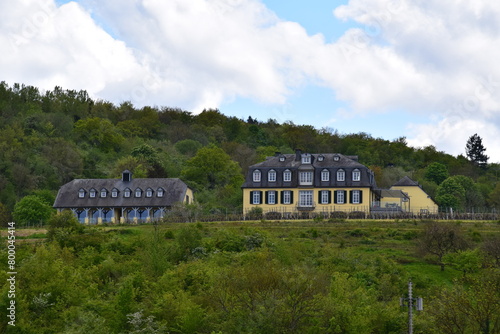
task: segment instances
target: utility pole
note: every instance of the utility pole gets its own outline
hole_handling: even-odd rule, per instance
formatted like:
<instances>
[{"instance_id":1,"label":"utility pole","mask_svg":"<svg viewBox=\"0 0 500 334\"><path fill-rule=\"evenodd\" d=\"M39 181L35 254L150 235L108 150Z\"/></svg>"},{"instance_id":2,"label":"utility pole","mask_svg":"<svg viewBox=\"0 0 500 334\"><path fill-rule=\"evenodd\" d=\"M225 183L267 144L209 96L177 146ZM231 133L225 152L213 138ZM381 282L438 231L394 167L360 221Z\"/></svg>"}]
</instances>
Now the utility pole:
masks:
<instances>
[{"instance_id":1,"label":"utility pole","mask_svg":"<svg viewBox=\"0 0 500 334\"><path fill-rule=\"evenodd\" d=\"M408 297L406 298L404 297L400 298L400 306L404 307L408 307L408 334L413 334L413 307L415 307L417 311L422 311L423 309L423 299L419 297L415 298L413 298L413 293L412 288L413 290L411 279L410 279L408 283Z\"/></svg>"}]
</instances>

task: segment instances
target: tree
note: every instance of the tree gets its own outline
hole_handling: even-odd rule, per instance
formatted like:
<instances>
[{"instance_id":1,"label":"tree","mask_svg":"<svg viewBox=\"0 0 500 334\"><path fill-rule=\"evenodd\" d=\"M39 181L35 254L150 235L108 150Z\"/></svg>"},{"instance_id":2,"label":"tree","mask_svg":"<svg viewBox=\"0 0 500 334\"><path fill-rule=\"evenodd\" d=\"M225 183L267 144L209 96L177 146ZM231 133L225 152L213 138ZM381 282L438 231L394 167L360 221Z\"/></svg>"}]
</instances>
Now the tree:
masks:
<instances>
[{"instance_id":1,"label":"tree","mask_svg":"<svg viewBox=\"0 0 500 334\"><path fill-rule=\"evenodd\" d=\"M51 215L54 210L43 199L35 195L29 195L21 199L15 206L13 215L16 222L22 225L32 224L39 223L43 223L47 222Z\"/></svg>"},{"instance_id":2,"label":"tree","mask_svg":"<svg viewBox=\"0 0 500 334\"><path fill-rule=\"evenodd\" d=\"M436 200L441 207L446 208L451 208L455 210L481 206L483 201L481 195L474 182L471 178L460 175L447 178L439 185L436 191Z\"/></svg>"},{"instance_id":3,"label":"tree","mask_svg":"<svg viewBox=\"0 0 500 334\"><path fill-rule=\"evenodd\" d=\"M467 289L464 285L454 284L452 288L444 290L429 303L428 312L433 315L435 327L439 330L439 333L451 334L464 333L478 333L487 334L500 333L500 275L498 271L485 271L479 278L469 279L467 283Z\"/></svg>"},{"instance_id":4,"label":"tree","mask_svg":"<svg viewBox=\"0 0 500 334\"><path fill-rule=\"evenodd\" d=\"M470 161L476 165L480 167L486 167L489 157L483 153L487 150L482 143L482 138L476 134L468 138L466 145L466 154Z\"/></svg>"},{"instance_id":5,"label":"tree","mask_svg":"<svg viewBox=\"0 0 500 334\"><path fill-rule=\"evenodd\" d=\"M75 123L74 131L78 138L85 141L92 146L97 147L105 152L109 152L113 150L118 151L121 144L126 140L117 130L110 120L95 117L93 118L82 119Z\"/></svg>"},{"instance_id":6,"label":"tree","mask_svg":"<svg viewBox=\"0 0 500 334\"><path fill-rule=\"evenodd\" d=\"M241 169L237 163L231 160L230 156L221 149L213 145L199 149L195 156L186 162L186 167L182 172L183 178L194 183L199 188L214 189L217 187L223 187L228 185L239 186L243 183L243 177L241 173Z\"/></svg>"},{"instance_id":7,"label":"tree","mask_svg":"<svg viewBox=\"0 0 500 334\"><path fill-rule=\"evenodd\" d=\"M437 162L433 162L428 166L427 167L425 171L425 177L426 179L434 182L439 185L440 184L446 179L450 176L449 175L448 170L446 166L442 164Z\"/></svg>"},{"instance_id":8,"label":"tree","mask_svg":"<svg viewBox=\"0 0 500 334\"><path fill-rule=\"evenodd\" d=\"M446 254L464 249L467 247L467 243L463 237L459 226L455 224L438 222L430 222L425 225L423 232L419 240L419 253L422 255L430 254L437 257L438 264L441 266L441 271L444 271L445 265L443 258Z\"/></svg>"}]
</instances>

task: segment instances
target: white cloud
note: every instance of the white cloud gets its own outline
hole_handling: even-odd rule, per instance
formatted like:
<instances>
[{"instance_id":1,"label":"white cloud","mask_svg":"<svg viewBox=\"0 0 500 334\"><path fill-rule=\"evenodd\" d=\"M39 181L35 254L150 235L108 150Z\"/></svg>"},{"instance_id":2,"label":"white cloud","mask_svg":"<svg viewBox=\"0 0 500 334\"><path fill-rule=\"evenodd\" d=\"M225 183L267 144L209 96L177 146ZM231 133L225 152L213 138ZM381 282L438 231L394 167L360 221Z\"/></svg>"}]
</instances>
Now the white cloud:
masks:
<instances>
[{"instance_id":1,"label":"white cloud","mask_svg":"<svg viewBox=\"0 0 500 334\"><path fill-rule=\"evenodd\" d=\"M67 88L87 90L91 95L118 103L127 99L138 105L160 105L177 106L194 111L217 106L240 97L253 99L263 103L285 106L298 87L317 85L331 88L337 99L344 101L349 115L381 113L398 110L413 113L429 120L426 124L410 125L409 141L415 145L430 144L454 154L462 153L464 142L461 137L458 151L456 130L465 138L477 132L488 143L497 144L496 135L500 130L500 68L496 65L500 56L500 2L455 0L430 1L390 0L352 0L332 12L338 19L353 20L367 27L348 30L337 42L326 43L322 35L309 36L298 23L281 20L259 0L110 0L106 1L86 0L57 7L53 0L24 0L0 2L0 46L5 50L0 62L1 79L10 83L19 82L50 89L57 85ZM322 115L326 121L343 115ZM500 153L489 152L498 162Z\"/></svg>"}]
</instances>

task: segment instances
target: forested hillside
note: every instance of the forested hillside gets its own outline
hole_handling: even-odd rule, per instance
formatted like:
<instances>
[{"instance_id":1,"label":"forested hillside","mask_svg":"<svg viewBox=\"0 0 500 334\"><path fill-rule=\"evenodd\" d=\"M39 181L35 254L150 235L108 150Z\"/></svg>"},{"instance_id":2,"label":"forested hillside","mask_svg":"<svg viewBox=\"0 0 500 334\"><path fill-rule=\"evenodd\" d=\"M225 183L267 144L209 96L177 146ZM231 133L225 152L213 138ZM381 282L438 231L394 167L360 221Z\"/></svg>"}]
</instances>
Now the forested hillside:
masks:
<instances>
[{"instance_id":1,"label":"forested hillside","mask_svg":"<svg viewBox=\"0 0 500 334\"><path fill-rule=\"evenodd\" d=\"M91 99L85 91L65 90L59 87L45 93L35 87L20 85L9 86L3 81L0 85L0 219L3 224L27 206L48 206L61 185L75 178L100 178L119 177L121 170L130 169L136 177L179 177L194 188L201 210L213 212L223 210L237 211L241 206L241 185L247 167L276 152L291 153L296 148L313 153L337 153L359 156L359 161L375 171L378 187L388 187L406 174L422 184L425 190L443 206L461 209L489 210L500 207L500 164L474 164L464 156L453 157L432 147L410 148L403 137L391 141L373 137L366 133L344 134L341 129L323 128L319 129L306 125L296 125L291 121L281 124L272 119L258 120L249 116L247 120L226 116L217 110L206 110L197 115L174 107L152 107L136 108L127 101L118 106L105 101Z\"/></svg>"}]
</instances>

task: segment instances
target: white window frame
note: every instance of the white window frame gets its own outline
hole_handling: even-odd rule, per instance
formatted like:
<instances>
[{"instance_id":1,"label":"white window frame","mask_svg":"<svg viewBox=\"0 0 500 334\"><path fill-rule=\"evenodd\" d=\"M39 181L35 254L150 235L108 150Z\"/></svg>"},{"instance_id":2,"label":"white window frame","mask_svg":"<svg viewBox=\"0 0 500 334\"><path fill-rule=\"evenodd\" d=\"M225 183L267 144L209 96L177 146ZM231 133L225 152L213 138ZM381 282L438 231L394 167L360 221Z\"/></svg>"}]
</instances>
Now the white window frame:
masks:
<instances>
[{"instance_id":1,"label":"white window frame","mask_svg":"<svg viewBox=\"0 0 500 334\"><path fill-rule=\"evenodd\" d=\"M268 194L268 199L267 197L268 203L266 203L272 205L276 204L276 191L269 191Z\"/></svg>"},{"instance_id":2,"label":"white window frame","mask_svg":"<svg viewBox=\"0 0 500 334\"><path fill-rule=\"evenodd\" d=\"M253 196L252 199L252 203L256 205L261 204L261 198L260 194L262 194L258 191L253 191L252 196Z\"/></svg>"},{"instance_id":3,"label":"white window frame","mask_svg":"<svg viewBox=\"0 0 500 334\"><path fill-rule=\"evenodd\" d=\"M78 195L79 198L85 198L86 191L84 189L80 189Z\"/></svg>"},{"instance_id":4,"label":"white window frame","mask_svg":"<svg viewBox=\"0 0 500 334\"><path fill-rule=\"evenodd\" d=\"M345 191L337 191L337 198L336 203L339 204L345 204Z\"/></svg>"},{"instance_id":5,"label":"white window frame","mask_svg":"<svg viewBox=\"0 0 500 334\"><path fill-rule=\"evenodd\" d=\"M92 189L92 191L91 189L89 193L90 197L91 198L95 198L97 195L97 191L94 189Z\"/></svg>"},{"instance_id":6,"label":"white window frame","mask_svg":"<svg viewBox=\"0 0 500 334\"><path fill-rule=\"evenodd\" d=\"M313 173L312 171L309 171L305 172L299 172L299 184L302 185L312 185L313 183Z\"/></svg>"},{"instance_id":7,"label":"white window frame","mask_svg":"<svg viewBox=\"0 0 500 334\"><path fill-rule=\"evenodd\" d=\"M301 158L303 164L311 164L311 155L309 154L302 154L302 160Z\"/></svg>"},{"instance_id":8,"label":"white window frame","mask_svg":"<svg viewBox=\"0 0 500 334\"><path fill-rule=\"evenodd\" d=\"M146 191L146 197L150 198L153 197L153 190L150 188L149 187Z\"/></svg>"},{"instance_id":9,"label":"white window frame","mask_svg":"<svg viewBox=\"0 0 500 334\"><path fill-rule=\"evenodd\" d=\"M292 180L292 172L288 169L283 172L283 181L286 182L291 182Z\"/></svg>"},{"instance_id":10,"label":"white window frame","mask_svg":"<svg viewBox=\"0 0 500 334\"><path fill-rule=\"evenodd\" d=\"M361 171L359 169L355 169L352 173L352 177L353 181L360 181L361 179Z\"/></svg>"},{"instance_id":11,"label":"white window frame","mask_svg":"<svg viewBox=\"0 0 500 334\"><path fill-rule=\"evenodd\" d=\"M259 170L255 170L253 173L253 182L261 182L261 171Z\"/></svg>"},{"instance_id":12,"label":"white window frame","mask_svg":"<svg viewBox=\"0 0 500 334\"><path fill-rule=\"evenodd\" d=\"M114 198L118 197L118 191L117 189L113 189L111 193L111 197Z\"/></svg>"},{"instance_id":13,"label":"white window frame","mask_svg":"<svg viewBox=\"0 0 500 334\"><path fill-rule=\"evenodd\" d=\"M314 203L313 198L313 191L311 190L303 190L299 191L299 207L313 207Z\"/></svg>"},{"instance_id":14,"label":"white window frame","mask_svg":"<svg viewBox=\"0 0 500 334\"><path fill-rule=\"evenodd\" d=\"M157 191L157 197L163 197L164 195L164 189L162 188L158 188Z\"/></svg>"},{"instance_id":15,"label":"white window frame","mask_svg":"<svg viewBox=\"0 0 500 334\"><path fill-rule=\"evenodd\" d=\"M343 169L339 169L336 174L337 181L341 182L345 181L345 171Z\"/></svg>"},{"instance_id":16,"label":"white window frame","mask_svg":"<svg viewBox=\"0 0 500 334\"><path fill-rule=\"evenodd\" d=\"M290 190L287 190L283 191L283 204L291 204L291 192Z\"/></svg>"},{"instance_id":17,"label":"white window frame","mask_svg":"<svg viewBox=\"0 0 500 334\"><path fill-rule=\"evenodd\" d=\"M270 170L268 173L268 182L276 182L276 178L277 174L275 170Z\"/></svg>"},{"instance_id":18,"label":"white window frame","mask_svg":"<svg viewBox=\"0 0 500 334\"><path fill-rule=\"evenodd\" d=\"M129 198L131 197L131 193L132 193L131 189L127 188L127 190L126 188L124 192L124 196L125 198Z\"/></svg>"},{"instance_id":19,"label":"white window frame","mask_svg":"<svg viewBox=\"0 0 500 334\"><path fill-rule=\"evenodd\" d=\"M359 190L353 190L352 193L352 204L360 204L361 196L360 196L361 194Z\"/></svg>"},{"instance_id":20,"label":"white window frame","mask_svg":"<svg viewBox=\"0 0 500 334\"><path fill-rule=\"evenodd\" d=\"M321 173L321 181L326 182L330 180L330 172L328 170L324 169Z\"/></svg>"},{"instance_id":21,"label":"white window frame","mask_svg":"<svg viewBox=\"0 0 500 334\"><path fill-rule=\"evenodd\" d=\"M134 191L134 196L137 198L141 198L142 196L142 189L138 188Z\"/></svg>"},{"instance_id":22,"label":"white window frame","mask_svg":"<svg viewBox=\"0 0 500 334\"><path fill-rule=\"evenodd\" d=\"M107 190L103 189L102 191L101 189L100 196L102 198L106 198L107 196Z\"/></svg>"},{"instance_id":23,"label":"white window frame","mask_svg":"<svg viewBox=\"0 0 500 334\"><path fill-rule=\"evenodd\" d=\"M321 204L328 204L329 196L329 191L327 190L322 190L321 193Z\"/></svg>"}]
</instances>

